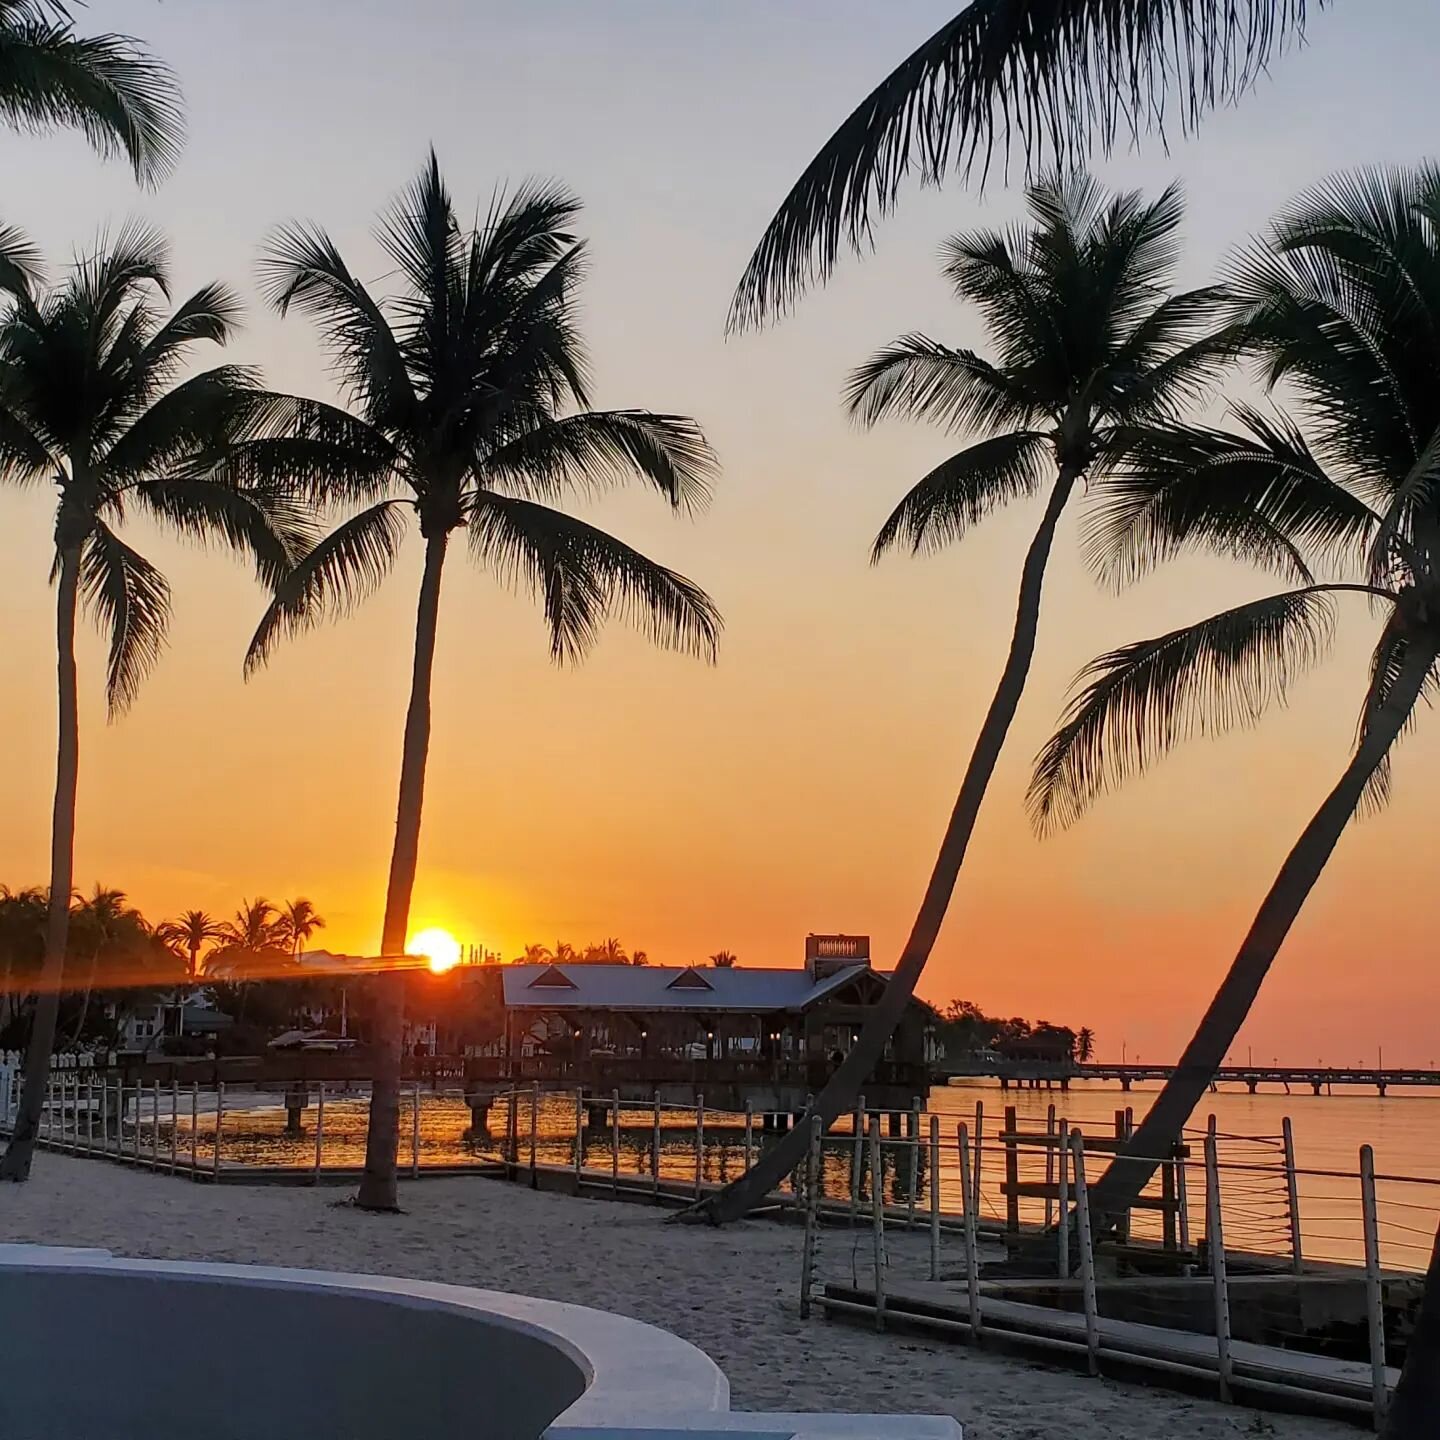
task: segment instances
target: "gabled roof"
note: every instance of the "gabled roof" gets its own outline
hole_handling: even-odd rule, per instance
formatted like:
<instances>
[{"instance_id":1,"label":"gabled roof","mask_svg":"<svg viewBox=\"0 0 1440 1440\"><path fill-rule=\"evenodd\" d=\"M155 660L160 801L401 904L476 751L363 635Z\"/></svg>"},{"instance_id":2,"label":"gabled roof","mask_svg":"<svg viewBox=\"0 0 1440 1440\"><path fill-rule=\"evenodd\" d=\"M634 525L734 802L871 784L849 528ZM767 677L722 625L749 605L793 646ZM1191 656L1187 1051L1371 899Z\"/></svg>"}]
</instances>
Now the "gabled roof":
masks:
<instances>
[{"instance_id":1,"label":"gabled roof","mask_svg":"<svg viewBox=\"0 0 1440 1440\"><path fill-rule=\"evenodd\" d=\"M802 969L659 967L598 964L544 965L513 964L502 966L505 1006L512 1008L633 1010L659 1012L669 1010L728 1011L748 1013L803 1010L867 972L883 982L889 977L877 974L864 964L846 966L816 982ZM556 974L560 979L543 979Z\"/></svg>"}]
</instances>

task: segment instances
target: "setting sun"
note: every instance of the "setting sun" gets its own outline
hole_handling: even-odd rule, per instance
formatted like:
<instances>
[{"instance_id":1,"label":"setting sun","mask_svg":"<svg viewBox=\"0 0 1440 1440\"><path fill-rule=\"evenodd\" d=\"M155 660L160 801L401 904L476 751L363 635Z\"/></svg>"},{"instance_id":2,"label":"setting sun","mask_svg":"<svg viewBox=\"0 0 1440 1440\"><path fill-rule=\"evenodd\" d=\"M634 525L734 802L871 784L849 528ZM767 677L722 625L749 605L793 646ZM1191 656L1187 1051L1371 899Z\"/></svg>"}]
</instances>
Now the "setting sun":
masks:
<instances>
[{"instance_id":1,"label":"setting sun","mask_svg":"<svg viewBox=\"0 0 1440 1440\"><path fill-rule=\"evenodd\" d=\"M442 973L449 970L459 963L461 956L461 943L448 931L442 928L428 928L413 935L406 946L407 953L427 958L431 972Z\"/></svg>"}]
</instances>

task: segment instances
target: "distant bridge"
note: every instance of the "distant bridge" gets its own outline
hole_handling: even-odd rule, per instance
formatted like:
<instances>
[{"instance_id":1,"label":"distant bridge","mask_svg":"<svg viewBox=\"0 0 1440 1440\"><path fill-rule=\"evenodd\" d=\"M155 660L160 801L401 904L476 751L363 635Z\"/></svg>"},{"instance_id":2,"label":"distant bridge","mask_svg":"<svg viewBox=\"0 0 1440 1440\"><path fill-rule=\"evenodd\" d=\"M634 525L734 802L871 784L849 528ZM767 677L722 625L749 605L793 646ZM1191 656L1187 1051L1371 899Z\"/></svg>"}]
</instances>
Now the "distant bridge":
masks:
<instances>
[{"instance_id":1,"label":"distant bridge","mask_svg":"<svg viewBox=\"0 0 1440 1440\"><path fill-rule=\"evenodd\" d=\"M1003 1089L1012 1085L1068 1089L1072 1080L1117 1081L1126 1092L1138 1081L1167 1081L1177 1072L1174 1065L1069 1063L1028 1060L1008 1061L986 1057L959 1057L940 1062L934 1068L937 1080L972 1078L999 1078ZM1336 1085L1374 1088L1383 1097L1391 1086L1440 1087L1440 1071L1433 1069L1403 1069L1360 1066L1325 1067L1244 1065L1221 1067L1216 1073L1213 1088L1225 1083L1243 1084L1254 1095L1262 1084L1283 1087L1286 1094L1309 1087L1314 1094L1330 1093Z\"/></svg>"}]
</instances>

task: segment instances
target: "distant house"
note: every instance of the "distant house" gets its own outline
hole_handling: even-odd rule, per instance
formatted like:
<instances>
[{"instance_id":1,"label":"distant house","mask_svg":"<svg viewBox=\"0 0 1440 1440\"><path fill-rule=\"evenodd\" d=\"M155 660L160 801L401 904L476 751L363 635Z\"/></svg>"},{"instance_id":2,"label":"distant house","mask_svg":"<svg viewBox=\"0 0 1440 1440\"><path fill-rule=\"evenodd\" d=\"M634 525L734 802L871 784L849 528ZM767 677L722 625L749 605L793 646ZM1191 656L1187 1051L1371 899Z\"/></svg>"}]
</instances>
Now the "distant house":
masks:
<instances>
[{"instance_id":1,"label":"distant house","mask_svg":"<svg viewBox=\"0 0 1440 1440\"><path fill-rule=\"evenodd\" d=\"M596 964L515 964L502 967L506 1052L512 1055L561 1054L571 1057L669 1057L694 1060L756 1059L832 1061L847 1054L890 981L870 966L868 936L807 936L805 965L794 969L698 966L673 967ZM927 1011L917 1001L908 1008L886 1058L921 1063L927 1059Z\"/></svg>"}]
</instances>

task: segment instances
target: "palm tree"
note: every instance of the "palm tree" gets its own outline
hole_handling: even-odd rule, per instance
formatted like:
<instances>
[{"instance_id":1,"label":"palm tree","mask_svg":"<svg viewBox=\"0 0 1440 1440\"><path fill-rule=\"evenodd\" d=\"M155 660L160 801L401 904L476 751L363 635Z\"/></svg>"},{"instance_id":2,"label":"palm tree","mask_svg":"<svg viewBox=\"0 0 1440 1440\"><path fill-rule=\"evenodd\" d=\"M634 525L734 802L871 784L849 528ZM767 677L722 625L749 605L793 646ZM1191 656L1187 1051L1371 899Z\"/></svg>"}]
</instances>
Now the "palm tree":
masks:
<instances>
[{"instance_id":1,"label":"palm tree","mask_svg":"<svg viewBox=\"0 0 1440 1440\"><path fill-rule=\"evenodd\" d=\"M1089 1026L1084 1026L1077 1032L1075 1051L1075 1057L1081 1064L1088 1063L1093 1059L1095 1036L1094 1032Z\"/></svg>"},{"instance_id":2,"label":"palm tree","mask_svg":"<svg viewBox=\"0 0 1440 1440\"><path fill-rule=\"evenodd\" d=\"M193 909L183 912L177 920L162 922L156 932L185 962L188 981L194 983L201 973L200 952L207 944L226 938L228 931L224 923L218 921L206 911Z\"/></svg>"},{"instance_id":3,"label":"palm tree","mask_svg":"<svg viewBox=\"0 0 1440 1440\"><path fill-rule=\"evenodd\" d=\"M907 177L938 185L950 174L983 180L1018 155L1030 174L1047 167L1062 171L1084 165L1097 142L1101 152L1175 125L1188 134L1210 110L1241 98L1288 45L1302 39L1308 11L1327 0L1087 0L1052 0L1040 6L1009 0L973 0L895 68L850 114L795 183L759 242L734 297L730 324L737 329L786 311L810 285L828 279L844 245L861 252L871 244L874 223L890 212Z\"/></svg>"},{"instance_id":4,"label":"palm tree","mask_svg":"<svg viewBox=\"0 0 1440 1440\"><path fill-rule=\"evenodd\" d=\"M282 314L295 307L314 317L349 388L354 413L315 402L297 409L291 437L261 442L249 453L252 476L295 479L323 502L366 505L321 542L280 587L252 642L246 667L261 665L278 639L368 595L387 573L413 513L426 547L403 745L396 827L382 929L382 955L403 956L417 862L430 723L430 694L443 568L451 535L463 530L472 558L507 581L527 583L542 598L555 660L576 660L590 647L607 612L626 612L659 643L713 658L721 622L701 589L603 532L547 504L637 476L682 511L704 501L715 461L697 425L689 419L634 410L590 411L576 296L585 250L571 231L579 202L558 186L529 184L496 201L476 231L461 231L433 151L423 172L383 219L377 235L404 288L388 306L371 295L321 229L289 225L272 238L262 263L265 289ZM376 1054L365 1169L357 1201L366 1208L395 1209L403 976L394 970L377 977Z\"/></svg>"},{"instance_id":5,"label":"palm tree","mask_svg":"<svg viewBox=\"0 0 1440 1440\"><path fill-rule=\"evenodd\" d=\"M16 891L0 883L0 962L3 966L3 977L0 981L0 1001L5 1005L0 1014L0 1034L6 1031L21 1011L21 999L14 991L23 991L22 981L30 974L38 971L43 961L47 896L37 886Z\"/></svg>"},{"instance_id":6,"label":"palm tree","mask_svg":"<svg viewBox=\"0 0 1440 1440\"><path fill-rule=\"evenodd\" d=\"M1102 510L1091 541L1121 575L1143 570L1156 557L1196 542L1260 561L1295 587L1098 658L1084 673L1060 729L1040 754L1030 795L1039 828L1070 822L1092 801L1184 738L1253 722L1323 653L1340 599L1363 596L1380 627L1351 760L1286 857L1203 1020L1128 1148L1093 1189L1096 1213L1117 1216L1129 1206L1174 1141L1220 1065L1298 915L1352 816L1388 794L1392 748L1440 687L1440 167L1336 177L1297 201L1235 270L1241 329L1271 385L1285 381L1295 416L1271 418L1237 406L1238 431L1177 427L1152 432L1130 458L1130 473ZM1424 1303L1387 1434L1430 1434L1440 1407L1440 1240L1438 1233ZM1322 561L1344 577L1328 583L1315 578Z\"/></svg>"},{"instance_id":7,"label":"palm tree","mask_svg":"<svg viewBox=\"0 0 1440 1440\"><path fill-rule=\"evenodd\" d=\"M31 249L10 236L11 294L0 308L0 478L15 484L53 484L58 492L53 573L56 579L59 722L45 962L14 1137L0 1165L0 1178L24 1179L28 1174L54 1036L68 935L78 763L75 616L82 600L110 640L105 690L112 716L124 712L163 647L170 611L168 587L160 571L118 536L115 527L131 509L189 539L224 543L252 557L263 581L276 583L305 537L289 505L248 491L214 474L213 456L263 414L268 403L247 371L231 365L206 370L177 383L178 371L198 342L224 343L234 326L238 303L221 285L205 286L166 318L156 301L169 298L168 259L164 241L150 228L129 225L111 243L76 261L64 279L47 290L37 280Z\"/></svg>"},{"instance_id":8,"label":"palm tree","mask_svg":"<svg viewBox=\"0 0 1440 1440\"><path fill-rule=\"evenodd\" d=\"M285 903L278 921L278 937L289 946L292 956L298 956L303 950L305 944L317 930L325 928L325 921L308 898L301 897Z\"/></svg>"},{"instance_id":9,"label":"palm tree","mask_svg":"<svg viewBox=\"0 0 1440 1440\"><path fill-rule=\"evenodd\" d=\"M717 968L734 968L738 963L735 955L727 950L722 950L708 957L711 965Z\"/></svg>"},{"instance_id":10,"label":"palm tree","mask_svg":"<svg viewBox=\"0 0 1440 1440\"><path fill-rule=\"evenodd\" d=\"M525 945L522 955L514 963L529 964L540 964L549 962L553 957L553 953L545 944L536 942Z\"/></svg>"},{"instance_id":11,"label":"palm tree","mask_svg":"<svg viewBox=\"0 0 1440 1440\"><path fill-rule=\"evenodd\" d=\"M1137 193L1107 197L1091 179L1078 177L1036 185L1028 193L1031 227L1011 232L986 231L954 237L945 248L946 273L960 299L977 305L990 329L995 360L917 335L904 336L855 372L848 389L850 413L868 425L896 413L986 435L942 462L907 494L878 533L873 559L903 540L916 553L956 541L989 512L1013 500L1045 495L1045 510L1024 561L1009 656L975 746L909 938L880 1003L815 1103L825 1126L850 1108L909 1004L939 932L985 792L1023 692L1035 644L1045 570L1060 517L1076 486L1085 484L1093 500L1106 492L1113 464L1133 428L1173 415L1207 385L1226 353L1224 342L1205 337L1219 298L1208 288L1166 296L1166 285L1177 254L1182 202L1175 186L1147 205ZM760 1157L754 1168L701 1206L717 1222L742 1215L803 1159L808 1127L799 1127Z\"/></svg>"},{"instance_id":12,"label":"palm tree","mask_svg":"<svg viewBox=\"0 0 1440 1440\"><path fill-rule=\"evenodd\" d=\"M75 34L68 7L59 0L0 0L0 120L13 129L35 132L64 127L79 129L102 156L124 154L141 184L155 184L172 168L184 138L183 109L177 83L171 71L130 37L111 33L83 37Z\"/></svg>"}]
</instances>

